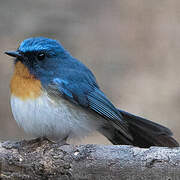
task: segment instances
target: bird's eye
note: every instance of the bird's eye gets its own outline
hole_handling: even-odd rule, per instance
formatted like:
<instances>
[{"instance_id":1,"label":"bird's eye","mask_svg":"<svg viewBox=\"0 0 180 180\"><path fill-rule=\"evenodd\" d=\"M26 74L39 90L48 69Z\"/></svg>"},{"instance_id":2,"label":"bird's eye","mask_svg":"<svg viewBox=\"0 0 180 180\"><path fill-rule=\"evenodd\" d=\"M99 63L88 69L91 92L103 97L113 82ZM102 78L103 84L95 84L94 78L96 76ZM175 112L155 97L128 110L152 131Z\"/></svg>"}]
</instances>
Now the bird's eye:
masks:
<instances>
[{"instance_id":1,"label":"bird's eye","mask_svg":"<svg viewBox=\"0 0 180 180\"><path fill-rule=\"evenodd\" d=\"M37 54L37 58L40 62L41 61L45 58L45 53L41 53L43 52Z\"/></svg>"}]
</instances>

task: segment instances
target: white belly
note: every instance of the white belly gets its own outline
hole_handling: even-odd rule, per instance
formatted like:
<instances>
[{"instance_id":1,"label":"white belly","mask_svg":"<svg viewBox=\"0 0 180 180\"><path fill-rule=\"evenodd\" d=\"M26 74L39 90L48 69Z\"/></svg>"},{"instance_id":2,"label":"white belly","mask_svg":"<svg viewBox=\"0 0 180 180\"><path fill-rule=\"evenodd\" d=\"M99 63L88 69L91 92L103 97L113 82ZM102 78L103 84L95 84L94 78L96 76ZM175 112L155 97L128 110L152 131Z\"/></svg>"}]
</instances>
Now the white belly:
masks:
<instances>
[{"instance_id":1,"label":"white belly","mask_svg":"<svg viewBox=\"0 0 180 180\"><path fill-rule=\"evenodd\" d=\"M45 95L35 99L22 100L14 96L11 96L11 106L13 115L19 126L23 128L26 133L30 134L35 137L42 137L44 136L56 140L60 140L66 138L78 137L79 138L87 135L91 132L98 129L102 120L99 116L99 118L80 107L76 105L70 103L63 99L58 102L58 104L52 101Z\"/></svg>"}]
</instances>

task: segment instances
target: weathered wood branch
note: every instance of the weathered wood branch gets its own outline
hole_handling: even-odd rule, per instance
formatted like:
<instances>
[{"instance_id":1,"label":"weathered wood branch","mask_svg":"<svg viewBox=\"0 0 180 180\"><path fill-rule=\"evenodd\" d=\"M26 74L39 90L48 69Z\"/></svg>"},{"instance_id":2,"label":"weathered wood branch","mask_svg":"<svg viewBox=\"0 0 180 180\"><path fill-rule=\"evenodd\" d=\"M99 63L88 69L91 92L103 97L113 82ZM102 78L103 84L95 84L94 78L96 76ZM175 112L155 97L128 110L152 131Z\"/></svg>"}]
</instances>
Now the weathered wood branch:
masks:
<instances>
[{"instance_id":1,"label":"weathered wood branch","mask_svg":"<svg viewBox=\"0 0 180 180\"><path fill-rule=\"evenodd\" d=\"M1 179L14 179L23 180L21 179L29 180L39 179L79 180L107 180L111 179L116 180L120 179L121 180L147 180L176 180L180 179L180 148L166 148L152 147L148 149L144 149L130 146L114 146L92 145L65 145L61 146L58 144L53 144L47 141L43 141L29 140L31 141L9 142L0 143L0 174Z\"/></svg>"}]
</instances>

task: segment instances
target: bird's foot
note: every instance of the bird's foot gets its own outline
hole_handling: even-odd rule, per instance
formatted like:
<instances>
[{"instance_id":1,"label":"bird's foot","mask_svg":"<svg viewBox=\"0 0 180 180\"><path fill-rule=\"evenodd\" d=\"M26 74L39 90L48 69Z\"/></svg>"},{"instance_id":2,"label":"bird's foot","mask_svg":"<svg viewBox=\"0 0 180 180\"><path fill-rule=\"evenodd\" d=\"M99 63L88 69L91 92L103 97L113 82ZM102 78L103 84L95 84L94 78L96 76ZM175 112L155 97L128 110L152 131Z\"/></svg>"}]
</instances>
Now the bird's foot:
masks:
<instances>
[{"instance_id":1,"label":"bird's foot","mask_svg":"<svg viewBox=\"0 0 180 180\"><path fill-rule=\"evenodd\" d=\"M50 139L46 137L40 137L30 140L30 143L35 144L33 143L43 144L43 142L47 142L53 144L57 144L61 146L66 145L70 145L66 142L68 137L64 137L66 138L56 140Z\"/></svg>"},{"instance_id":2,"label":"bird's foot","mask_svg":"<svg viewBox=\"0 0 180 180\"><path fill-rule=\"evenodd\" d=\"M61 146L65 145L69 145L67 142L67 140L68 136L65 137L65 138L57 140L56 143Z\"/></svg>"}]
</instances>

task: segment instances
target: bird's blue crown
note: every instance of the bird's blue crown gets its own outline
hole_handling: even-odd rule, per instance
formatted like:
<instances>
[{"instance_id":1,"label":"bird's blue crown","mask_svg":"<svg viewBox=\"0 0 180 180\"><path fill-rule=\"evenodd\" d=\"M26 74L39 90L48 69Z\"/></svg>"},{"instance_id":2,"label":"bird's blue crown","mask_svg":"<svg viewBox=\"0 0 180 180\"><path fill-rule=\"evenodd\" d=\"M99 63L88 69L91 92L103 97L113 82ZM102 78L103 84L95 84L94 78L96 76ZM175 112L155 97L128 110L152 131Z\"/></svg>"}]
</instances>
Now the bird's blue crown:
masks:
<instances>
[{"instance_id":1,"label":"bird's blue crown","mask_svg":"<svg viewBox=\"0 0 180 180\"><path fill-rule=\"evenodd\" d=\"M68 53L67 52L60 43L56 40L43 37L33 37L31 38L25 39L20 45L18 49L20 51L24 53L28 52L37 51L49 51L53 50L53 51L55 50L59 52L64 52Z\"/></svg>"}]
</instances>

